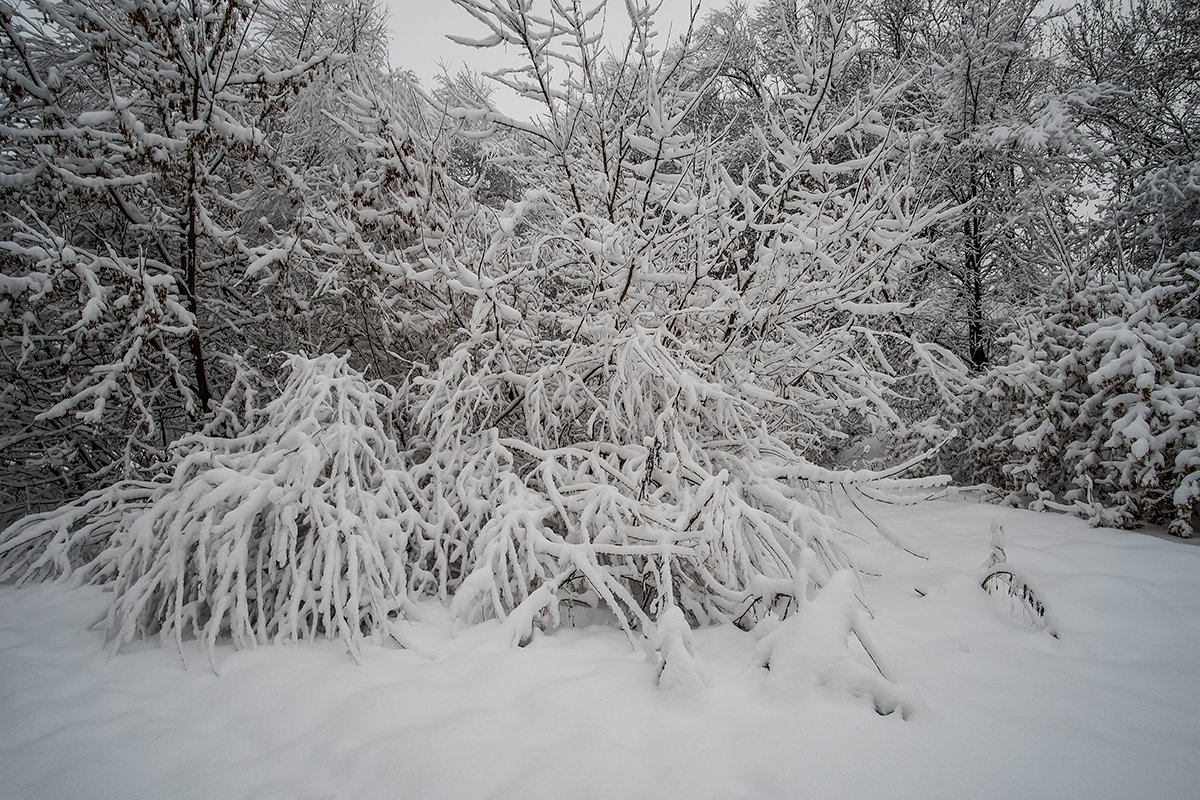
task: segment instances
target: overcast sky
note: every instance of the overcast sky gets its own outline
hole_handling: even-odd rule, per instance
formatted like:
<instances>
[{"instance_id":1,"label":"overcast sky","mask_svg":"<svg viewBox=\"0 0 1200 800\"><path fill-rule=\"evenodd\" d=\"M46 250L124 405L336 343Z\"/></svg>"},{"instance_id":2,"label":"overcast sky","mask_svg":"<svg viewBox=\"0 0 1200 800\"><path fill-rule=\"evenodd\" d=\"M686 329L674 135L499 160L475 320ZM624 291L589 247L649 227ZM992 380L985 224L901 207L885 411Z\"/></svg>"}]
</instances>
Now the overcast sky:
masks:
<instances>
[{"instance_id":1,"label":"overcast sky","mask_svg":"<svg viewBox=\"0 0 1200 800\"><path fill-rule=\"evenodd\" d=\"M482 38L488 34L483 26L449 0L385 0L388 8L392 40L390 52L392 66L413 70L428 87L432 76L438 72L437 61L444 60L454 73L465 62L475 70L487 70L517 63L515 55L506 56L502 48L480 50L457 45L445 38L446 34ZM658 24L661 31L671 24L676 35L686 27L690 0L664 0ZM623 31L628 31L624 0L608 0L610 29L620 24ZM700 0L702 18L707 9L714 7L714 0Z\"/></svg>"}]
</instances>

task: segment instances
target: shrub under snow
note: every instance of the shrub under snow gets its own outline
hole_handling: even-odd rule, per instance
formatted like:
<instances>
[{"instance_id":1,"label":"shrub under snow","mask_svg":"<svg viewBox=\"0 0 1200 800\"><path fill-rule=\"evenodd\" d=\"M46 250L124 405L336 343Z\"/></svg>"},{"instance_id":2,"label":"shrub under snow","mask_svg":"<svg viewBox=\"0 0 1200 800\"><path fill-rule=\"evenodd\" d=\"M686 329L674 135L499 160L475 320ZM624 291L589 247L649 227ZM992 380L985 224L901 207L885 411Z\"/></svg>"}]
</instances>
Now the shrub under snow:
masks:
<instances>
[{"instance_id":1,"label":"shrub under snow","mask_svg":"<svg viewBox=\"0 0 1200 800\"><path fill-rule=\"evenodd\" d=\"M737 427L754 414L744 402L690 370L664 334L635 329L597 373L602 391L579 395L571 416L588 424L517 435L525 423L493 424L503 411L462 352L444 361L436 376L412 387L417 409L408 453L399 450L387 420L396 402L382 384L370 384L341 357L289 357L287 380L278 396L249 416L243 431L227 437L193 436L182 441L159 481L119 483L50 512L26 517L0 538L0 579L59 576L114 585L107 622L114 649L137 637L200 638L208 649L226 637L237 647L323 636L342 639L355 655L363 638L401 637L393 624L418 596L441 596L463 623L501 617L514 644L527 641L535 628L560 625L563 612L590 606L592 619L611 619L633 638L649 637L658 647L664 687L703 687L703 673L689 644L691 625L731 621L745 628L803 607L851 563L839 546L840 525L817 508L835 488L929 484L937 480L903 481L878 473L830 473L807 463L760 428ZM548 367L523 398L523 421L566 409ZM883 677L854 682L882 708L896 708ZM841 642L858 629L852 601L845 600Z\"/></svg>"},{"instance_id":2,"label":"shrub under snow","mask_svg":"<svg viewBox=\"0 0 1200 800\"><path fill-rule=\"evenodd\" d=\"M346 364L349 357L291 357L287 363L290 374L279 395L260 410L251 412L245 432L234 437L193 436L182 440L159 482L126 482L92 492L57 510L25 518L9 529L0 545L0 578L30 578L48 573L73 574L76 580L113 583L115 592L107 623L115 647L144 634L202 638L209 646L226 635L239 647L318 636L342 638L354 653L362 636L387 633L407 602L406 569L420 524L408 501L414 490L408 473L398 470L399 456L385 419L393 401L380 384L369 384Z\"/></svg>"},{"instance_id":3,"label":"shrub under snow","mask_svg":"<svg viewBox=\"0 0 1200 800\"><path fill-rule=\"evenodd\" d=\"M439 558L430 564L429 584L440 593L454 593L453 610L465 622L506 615L514 640L524 640L543 615L557 625L561 606L604 607L626 631L647 630L678 606L694 624L737 622L749 628L760 616L822 586L833 573L852 565L840 546L841 524L819 509L832 489L936 484L941 478L901 481L876 473L835 473L816 468L767 431L756 408L742 392L703 378L703 370L665 330L634 328L602 347L585 347L533 373L518 399L504 403L501 394L486 389L497 378L489 364L474 364L465 348L443 363L436 380L426 381L418 423L428 436L432 456L413 467L432 530L437 530ZM796 566L807 557L812 568Z\"/></svg>"},{"instance_id":4,"label":"shrub under snow","mask_svg":"<svg viewBox=\"0 0 1200 800\"><path fill-rule=\"evenodd\" d=\"M1192 520L1200 501L1200 263L1194 255L1150 271L1131 274L1111 283L1070 292L1024 330L1009 337L1010 361L989 374L976 411L978 424L990 433L978 437L972 455L984 468L979 476L1004 489L1010 502L1071 510L1102 524L1129 526L1142 521L1168 525L1176 535L1192 535Z\"/></svg>"}]
</instances>

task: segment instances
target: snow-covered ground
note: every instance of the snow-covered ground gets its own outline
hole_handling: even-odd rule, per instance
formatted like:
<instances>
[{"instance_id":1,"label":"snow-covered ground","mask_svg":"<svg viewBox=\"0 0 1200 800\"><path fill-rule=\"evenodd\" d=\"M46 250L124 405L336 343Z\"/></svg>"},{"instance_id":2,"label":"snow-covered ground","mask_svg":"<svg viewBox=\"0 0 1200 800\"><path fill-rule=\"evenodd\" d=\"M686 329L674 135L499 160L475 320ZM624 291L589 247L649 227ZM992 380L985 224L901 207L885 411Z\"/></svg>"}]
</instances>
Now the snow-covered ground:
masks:
<instances>
[{"instance_id":1,"label":"snow-covered ground","mask_svg":"<svg viewBox=\"0 0 1200 800\"><path fill-rule=\"evenodd\" d=\"M218 652L219 678L199 649L185 651L186 670L173 646L139 646L113 658L104 654L102 632L88 628L106 607L103 591L48 585L0 589L0 798L10 799L271 798L795 798L1196 799L1200 786L1200 546L1143 533L1095 530L1074 519L964 503L933 502L910 508L869 505L922 559L872 538L852 548L862 567L882 573L861 587L874 616L863 623L892 676L918 692L922 706L908 718L877 715L870 702L754 665L755 635L730 628L698 631L694 640L710 686L696 695L658 691L653 661L615 630L588 625L536 636L528 648L505 648L492 622L451 635L442 610L432 605L410 635L428 654L391 648L368 649L358 666L334 643ZM1008 563L1028 580L1053 617L1059 637L1028 625L979 587L996 517L1004 522Z\"/></svg>"}]
</instances>

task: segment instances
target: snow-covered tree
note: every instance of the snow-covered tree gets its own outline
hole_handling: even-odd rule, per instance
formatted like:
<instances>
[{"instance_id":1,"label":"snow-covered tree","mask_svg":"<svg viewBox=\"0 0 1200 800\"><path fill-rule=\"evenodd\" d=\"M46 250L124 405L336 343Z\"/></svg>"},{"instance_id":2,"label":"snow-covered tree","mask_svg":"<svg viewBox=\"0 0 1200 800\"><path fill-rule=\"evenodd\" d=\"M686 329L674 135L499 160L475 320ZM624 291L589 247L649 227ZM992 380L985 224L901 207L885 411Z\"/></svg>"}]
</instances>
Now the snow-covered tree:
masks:
<instances>
[{"instance_id":1,"label":"snow-covered tree","mask_svg":"<svg viewBox=\"0 0 1200 800\"><path fill-rule=\"evenodd\" d=\"M268 366L275 351L349 351L375 375L403 372L416 345L397 341L409 311L428 302L395 286L419 259L403 249L425 242L446 203L429 201L439 170L435 139L409 78L384 73L382 15L368 0L189 2L74 0L4 6L4 100L0 114L7 145L0 157L4 188L0 245L9 264L0 287L0 318L4 324L0 438L4 518L46 506L117 478L135 476L159 459L170 442L209 423L238 377ZM364 224L373 228L373 251L356 233Z\"/></svg>"},{"instance_id":2,"label":"snow-covered tree","mask_svg":"<svg viewBox=\"0 0 1200 800\"><path fill-rule=\"evenodd\" d=\"M1060 300L1030 318L1006 340L1008 361L990 372L976 411L976 441L970 453L984 480L1002 488L1009 502L1074 511L1099 524L1130 526L1145 522L1167 525L1176 535L1192 535L1193 514L1200 505L1200 351L1200 261L1193 255L1156 270L1129 273L1110 281L1059 282Z\"/></svg>"},{"instance_id":3,"label":"snow-covered tree","mask_svg":"<svg viewBox=\"0 0 1200 800\"><path fill-rule=\"evenodd\" d=\"M266 31L253 20L260 3L245 1L182 4L145 0L121 4L100 0L74 0L4 6L4 104L0 112L6 142L3 165L7 215L0 228L7 267L3 288L5 405L22 411L4 422L6 506L24 507L22 483L59 483L62 494L105 479L129 475L162 453L163 446L184 431L194 430L223 392L225 355L243 350L247 341L228 348L227 332L267 323L271 304L251 303L231 286L241 267L275 236L266 214L286 214L297 186L276 179L269 123L312 73L331 61L328 51L280 64L261 58ZM21 449L21 441L36 438L42 457Z\"/></svg>"},{"instance_id":4,"label":"snow-covered tree","mask_svg":"<svg viewBox=\"0 0 1200 800\"><path fill-rule=\"evenodd\" d=\"M449 157L454 126L444 117L433 116L412 75L399 72L338 86L336 118L326 109L333 139L343 146L339 161L311 187L315 198L306 208L294 247L276 252L280 263L304 275L308 313L302 317L313 329L307 337L325 351L352 351L359 366L372 375L397 380L416 363L435 361L462 322L465 300L447 287L462 263L472 261L481 236L473 228L479 222L471 198L450 176ZM268 283L276 277L270 268L262 276ZM260 261L249 269L271 266Z\"/></svg>"},{"instance_id":5,"label":"snow-covered tree","mask_svg":"<svg viewBox=\"0 0 1200 800\"><path fill-rule=\"evenodd\" d=\"M1093 248L1122 269L1146 269L1200 250L1200 116L1200 78L1195 67L1200 45L1200 5L1192 0L1139 0L1129 5L1093 0L1080 6L1077 20L1065 30L1065 37L1073 77L1078 81L1077 121L1097 142L1100 154L1093 177L1104 193L1100 229Z\"/></svg>"},{"instance_id":6,"label":"snow-covered tree","mask_svg":"<svg viewBox=\"0 0 1200 800\"><path fill-rule=\"evenodd\" d=\"M958 213L938 230L939 250L926 269L913 274L913 293L935 297L922 324L928 335L957 352L977 371L991 362L993 344L1007 320L1035 302L1061 268L1060 231L1069 227L1080 187L1074 152L1078 145L1067 102L1059 95L1051 53L1050 26L1052 19L1034 0L950 0L936 3L913 25L911 6L891 1L876 4L875 38L889 62L912 79L903 114L915 140L921 190L959 207Z\"/></svg>"}]
</instances>

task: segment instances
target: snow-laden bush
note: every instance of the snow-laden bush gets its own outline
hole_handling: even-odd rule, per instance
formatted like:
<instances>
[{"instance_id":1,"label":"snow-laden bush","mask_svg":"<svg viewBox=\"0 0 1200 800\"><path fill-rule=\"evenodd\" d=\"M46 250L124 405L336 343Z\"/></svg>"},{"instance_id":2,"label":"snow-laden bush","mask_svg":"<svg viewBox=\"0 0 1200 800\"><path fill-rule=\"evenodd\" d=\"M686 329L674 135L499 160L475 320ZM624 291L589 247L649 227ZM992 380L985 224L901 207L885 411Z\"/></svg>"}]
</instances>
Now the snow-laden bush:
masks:
<instances>
[{"instance_id":1,"label":"snow-laden bush","mask_svg":"<svg viewBox=\"0 0 1200 800\"><path fill-rule=\"evenodd\" d=\"M391 623L408 602L407 567L419 545L420 520L408 499L415 491L408 473L397 469L401 461L387 419L394 401L384 385L369 383L347 366L347 357L291 357L287 360L288 378L278 396L250 416L243 433L232 437L192 436L182 440L160 481L126 482L92 492L54 511L27 517L7 530L0 545L0 579L28 579L56 573L80 581L113 583L114 595L108 618L108 633L115 647L140 636L199 637L209 646L226 636L238 647L321 636L342 639L354 654L364 635L375 638L392 632Z\"/></svg>"},{"instance_id":2,"label":"snow-laden bush","mask_svg":"<svg viewBox=\"0 0 1200 800\"><path fill-rule=\"evenodd\" d=\"M226 436L198 435L182 439L159 481L121 482L57 509L20 520L0 537L0 580L54 576L114 586L107 630L115 648L137 637L200 638L208 649L225 638L238 647L322 636L341 639L355 655L363 638L402 637L392 624L418 596L441 596L463 623L501 617L513 642L527 641L534 628L559 625L563 611L586 605L635 636L657 640L667 684L696 688L703 683L684 627L729 621L750 628L761 618L794 610L851 563L840 548L840 524L817 508L832 487L922 486L933 481L899 481L884 474L828 472L809 464L754 421L754 405L701 375L666 331L634 328L600 361L596 349L581 349L571 371L553 363L535 373L516 406L485 386L495 373L471 364L465 347L412 387L411 451L401 454L388 418L397 403L390 390L347 367L348 356L289 357L287 379L279 393Z\"/></svg>"},{"instance_id":3,"label":"snow-laden bush","mask_svg":"<svg viewBox=\"0 0 1200 800\"><path fill-rule=\"evenodd\" d=\"M735 622L748 627L773 608L781 613L851 563L841 548L842 526L818 508L832 487L857 489L937 485L942 479L900 480L878 473L833 473L812 465L766 429L750 392L704 378L706 366L690 360L685 347L665 330L635 327L601 346L584 347L533 372L512 400L488 386L500 381L494 363L473 363L466 346L443 364L435 379L420 381L423 398L416 426L426 432L430 456L413 467L436 544L437 556L412 577L440 593L453 594L452 609L465 622L504 616L514 641L528 639L533 625L559 624L561 609L583 605L608 611L625 631L649 633L662 618L681 610L692 625Z\"/></svg>"},{"instance_id":4,"label":"snow-laden bush","mask_svg":"<svg viewBox=\"0 0 1200 800\"><path fill-rule=\"evenodd\" d=\"M1039 508L1067 508L1100 524L1128 526L1141 522L1165 524L1177 535L1191 535L1191 520L1200 502L1200 269L1200 259L1192 254L1166 266L1071 291L1008 338L1009 361L989 374L975 410L978 435L971 454L981 470L978 477L1003 489L1009 501Z\"/></svg>"}]
</instances>

